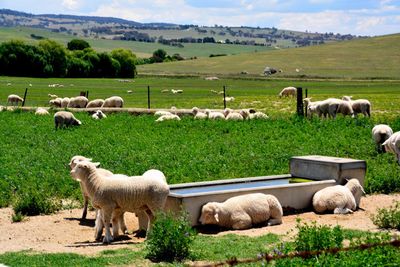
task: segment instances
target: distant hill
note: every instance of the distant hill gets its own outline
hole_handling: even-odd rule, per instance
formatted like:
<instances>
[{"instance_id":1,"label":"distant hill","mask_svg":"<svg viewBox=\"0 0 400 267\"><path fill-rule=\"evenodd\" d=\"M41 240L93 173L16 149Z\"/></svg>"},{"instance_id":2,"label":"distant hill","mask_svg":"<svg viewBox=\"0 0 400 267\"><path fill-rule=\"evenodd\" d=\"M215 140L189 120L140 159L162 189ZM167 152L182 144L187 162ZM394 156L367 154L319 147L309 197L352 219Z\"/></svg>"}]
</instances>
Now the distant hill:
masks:
<instances>
[{"instance_id":1,"label":"distant hill","mask_svg":"<svg viewBox=\"0 0 400 267\"><path fill-rule=\"evenodd\" d=\"M195 25L181 25L166 23L143 23L116 18L108 17L84 16L45 14L36 15L7 9L0 9L0 27L18 27L18 26L39 28L54 31L52 32L63 33L72 36L100 39L134 41L138 41L152 43L160 43L164 45L182 47L186 44L201 43L218 43L257 46L267 46L273 48L286 48L316 45L332 42L355 39L361 37L350 35L345 35L330 33L318 33L300 32L273 28L235 27L221 26L207 27Z\"/></svg>"},{"instance_id":2,"label":"distant hill","mask_svg":"<svg viewBox=\"0 0 400 267\"><path fill-rule=\"evenodd\" d=\"M376 79L380 78L389 79L400 79L400 34L394 34L385 36L340 42L316 46L242 54L216 58L203 58L195 60L138 66L138 74L168 74L172 75L181 74L244 77L248 76L253 77L262 75L264 69L267 65L283 71L271 77L289 77L294 78L299 77L322 78L326 77L337 78L359 78Z\"/></svg>"}]
</instances>

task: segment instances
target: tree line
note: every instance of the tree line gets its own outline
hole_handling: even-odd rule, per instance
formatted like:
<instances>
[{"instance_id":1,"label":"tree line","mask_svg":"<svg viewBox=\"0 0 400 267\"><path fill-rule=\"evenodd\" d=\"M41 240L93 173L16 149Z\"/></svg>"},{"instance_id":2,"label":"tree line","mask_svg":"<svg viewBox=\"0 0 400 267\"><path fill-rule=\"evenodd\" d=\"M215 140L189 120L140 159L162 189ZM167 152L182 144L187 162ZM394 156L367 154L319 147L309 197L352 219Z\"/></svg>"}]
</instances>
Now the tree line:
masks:
<instances>
[{"instance_id":1,"label":"tree line","mask_svg":"<svg viewBox=\"0 0 400 267\"><path fill-rule=\"evenodd\" d=\"M61 77L86 78L90 77L109 78L117 77L122 78L133 78L137 75L136 68L136 61L138 60L135 54L130 50L120 48L113 50L109 53L105 52L95 52L86 41L77 39L71 40L66 47L52 40L45 39L40 41L37 45L28 44L22 41L16 40L7 41L0 44L0 75L13 76L40 77Z\"/></svg>"}]
</instances>

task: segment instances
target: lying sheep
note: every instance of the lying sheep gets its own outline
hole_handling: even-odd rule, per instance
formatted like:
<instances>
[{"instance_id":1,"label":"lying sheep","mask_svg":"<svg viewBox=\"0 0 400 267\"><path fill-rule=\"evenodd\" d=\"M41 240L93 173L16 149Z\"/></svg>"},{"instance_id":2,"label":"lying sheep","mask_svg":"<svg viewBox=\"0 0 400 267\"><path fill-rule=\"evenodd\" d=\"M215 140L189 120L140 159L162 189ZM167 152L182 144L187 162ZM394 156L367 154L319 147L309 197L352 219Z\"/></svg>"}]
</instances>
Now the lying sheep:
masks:
<instances>
[{"instance_id":1,"label":"lying sheep","mask_svg":"<svg viewBox=\"0 0 400 267\"><path fill-rule=\"evenodd\" d=\"M62 104L62 98L55 98L57 99L53 99L49 100L49 105L52 107L60 108Z\"/></svg>"},{"instance_id":2,"label":"lying sheep","mask_svg":"<svg viewBox=\"0 0 400 267\"><path fill-rule=\"evenodd\" d=\"M98 170L95 163L84 161L86 162L79 162L71 172L71 176L77 180L82 182L88 191L88 193L94 207L101 210L102 219L105 229L105 236L103 240L104 243L110 243L118 234L118 219L121 213L128 211L136 213L141 212L145 212L148 217L149 221L147 232L150 230L150 227L154 220L155 212L163 210L169 191L169 185L158 177L146 176L145 179L141 176L137 176L129 177L129 179L111 176L109 177L102 175ZM111 218L113 226L113 236L111 236L110 227L110 222Z\"/></svg>"},{"instance_id":3,"label":"lying sheep","mask_svg":"<svg viewBox=\"0 0 400 267\"><path fill-rule=\"evenodd\" d=\"M385 148L382 144L388 139L389 139L392 134L393 134L393 130L387 125L383 124L377 124L379 125L375 125L372 130L372 136L376 144L378 153L379 152L386 152L385 149Z\"/></svg>"},{"instance_id":4,"label":"lying sheep","mask_svg":"<svg viewBox=\"0 0 400 267\"><path fill-rule=\"evenodd\" d=\"M225 115L221 112L217 111L212 111L208 109L206 109L205 112L207 114L208 118L212 120L225 119Z\"/></svg>"},{"instance_id":5,"label":"lying sheep","mask_svg":"<svg viewBox=\"0 0 400 267\"><path fill-rule=\"evenodd\" d=\"M292 97L296 96L297 91L296 87L286 87L284 88L283 88L279 94L278 93L279 97L285 96L286 97L294 96Z\"/></svg>"},{"instance_id":6,"label":"lying sheep","mask_svg":"<svg viewBox=\"0 0 400 267\"><path fill-rule=\"evenodd\" d=\"M400 131L392 134L382 145L383 145L386 152L394 153L396 155L399 165L400 163Z\"/></svg>"},{"instance_id":7,"label":"lying sheep","mask_svg":"<svg viewBox=\"0 0 400 267\"><path fill-rule=\"evenodd\" d=\"M95 108L102 107L103 103L104 105L105 100L101 99L94 99L96 100L92 100L89 102L88 103L86 107L87 108Z\"/></svg>"},{"instance_id":8,"label":"lying sheep","mask_svg":"<svg viewBox=\"0 0 400 267\"><path fill-rule=\"evenodd\" d=\"M226 103L227 102L233 102L235 99L235 97L231 96L233 97L227 96L225 98ZM224 100L223 98L222 100Z\"/></svg>"},{"instance_id":9,"label":"lying sheep","mask_svg":"<svg viewBox=\"0 0 400 267\"><path fill-rule=\"evenodd\" d=\"M155 112L154 115L154 116L159 117L165 115L171 115L173 114L169 111L161 110L159 110Z\"/></svg>"},{"instance_id":10,"label":"lying sheep","mask_svg":"<svg viewBox=\"0 0 400 267\"><path fill-rule=\"evenodd\" d=\"M363 188L357 179L353 178L347 182L344 186L340 185L325 187L327 188L322 189L314 194L312 201L315 212L322 213L326 211L332 211L333 209L334 214L346 214L351 213L356 210L359 205L361 196L364 192Z\"/></svg>"},{"instance_id":11,"label":"lying sheep","mask_svg":"<svg viewBox=\"0 0 400 267\"><path fill-rule=\"evenodd\" d=\"M233 120L237 121L242 120L244 119L242 115L241 114L241 113L233 111L232 109L228 109L228 108L224 110L225 120Z\"/></svg>"},{"instance_id":12,"label":"lying sheep","mask_svg":"<svg viewBox=\"0 0 400 267\"><path fill-rule=\"evenodd\" d=\"M203 225L208 224L212 224L228 228L237 229L247 229L252 227L252 225L268 222L268 225L282 224L282 217L283 213L281 205L276 197L272 195L268 195L260 193L253 193L229 198L224 203L210 202L204 205L201 210L201 215L199 221Z\"/></svg>"},{"instance_id":13,"label":"lying sheep","mask_svg":"<svg viewBox=\"0 0 400 267\"><path fill-rule=\"evenodd\" d=\"M171 93L174 94L179 94L183 93L183 90L179 89L175 90L176 89L171 89Z\"/></svg>"},{"instance_id":14,"label":"lying sheep","mask_svg":"<svg viewBox=\"0 0 400 267\"><path fill-rule=\"evenodd\" d=\"M354 111L354 115L357 116L358 113L362 113L366 118L366 116L370 117L371 107L371 103L366 99L360 99L354 100L350 99L353 97L349 96L344 96L343 95L342 100L350 102Z\"/></svg>"},{"instance_id":15,"label":"lying sheep","mask_svg":"<svg viewBox=\"0 0 400 267\"><path fill-rule=\"evenodd\" d=\"M92 114L92 118L97 120L105 118L107 118L107 117L101 110L97 110L96 112Z\"/></svg>"},{"instance_id":16,"label":"lying sheep","mask_svg":"<svg viewBox=\"0 0 400 267\"><path fill-rule=\"evenodd\" d=\"M192 113L194 117L194 119L207 119L208 117L206 113L200 111L199 108L195 107L192 108Z\"/></svg>"},{"instance_id":17,"label":"lying sheep","mask_svg":"<svg viewBox=\"0 0 400 267\"><path fill-rule=\"evenodd\" d=\"M24 100L24 99L17 95L13 94L12 94L8 96L7 101L7 106L9 103L13 106L18 106L19 101L20 102L23 102Z\"/></svg>"},{"instance_id":18,"label":"lying sheep","mask_svg":"<svg viewBox=\"0 0 400 267\"><path fill-rule=\"evenodd\" d=\"M113 96L106 99L105 100L102 106L102 107L121 108L123 107L124 102L122 98L118 96Z\"/></svg>"},{"instance_id":19,"label":"lying sheep","mask_svg":"<svg viewBox=\"0 0 400 267\"><path fill-rule=\"evenodd\" d=\"M45 108L39 107L38 107L35 112L35 115L49 115L49 113Z\"/></svg>"},{"instance_id":20,"label":"lying sheep","mask_svg":"<svg viewBox=\"0 0 400 267\"><path fill-rule=\"evenodd\" d=\"M156 122L160 122L168 120L175 120L179 121L181 120L179 116L175 114L165 114L167 115L163 115L159 117L156 121Z\"/></svg>"},{"instance_id":21,"label":"lying sheep","mask_svg":"<svg viewBox=\"0 0 400 267\"><path fill-rule=\"evenodd\" d=\"M54 94L50 94L49 92L48 96L51 98L58 98L58 96Z\"/></svg>"},{"instance_id":22,"label":"lying sheep","mask_svg":"<svg viewBox=\"0 0 400 267\"><path fill-rule=\"evenodd\" d=\"M84 108L86 107L88 103L88 99L86 97L82 96L78 96L76 97L70 98L70 100L67 106L69 108Z\"/></svg>"},{"instance_id":23,"label":"lying sheep","mask_svg":"<svg viewBox=\"0 0 400 267\"><path fill-rule=\"evenodd\" d=\"M63 111L59 111L54 114L55 129L60 128L72 126L77 126L81 125L81 121L77 120L71 112Z\"/></svg>"},{"instance_id":24,"label":"lying sheep","mask_svg":"<svg viewBox=\"0 0 400 267\"><path fill-rule=\"evenodd\" d=\"M69 101L70 103L70 98L66 97L65 97L61 99L61 108L65 108L68 107Z\"/></svg>"},{"instance_id":25,"label":"lying sheep","mask_svg":"<svg viewBox=\"0 0 400 267\"><path fill-rule=\"evenodd\" d=\"M255 110L251 109L242 109L240 112L241 116L242 115L245 120L260 119L268 119L269 117L265 113L261 112L256 112ZM254 113L253 113L249 111L254 111Z\"/></svg>"}]
</instances>

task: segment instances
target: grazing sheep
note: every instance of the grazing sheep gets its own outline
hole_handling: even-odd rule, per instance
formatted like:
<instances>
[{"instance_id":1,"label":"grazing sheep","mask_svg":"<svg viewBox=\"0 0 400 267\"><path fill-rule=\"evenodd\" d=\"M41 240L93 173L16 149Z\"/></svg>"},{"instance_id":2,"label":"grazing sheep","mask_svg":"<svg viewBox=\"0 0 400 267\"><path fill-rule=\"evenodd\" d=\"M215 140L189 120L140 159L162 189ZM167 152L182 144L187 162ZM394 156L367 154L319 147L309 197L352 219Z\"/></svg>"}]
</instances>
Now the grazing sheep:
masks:
<instances>
[{"instance_id":1,"label":"grazing sheep","mask_svg":"<svg viewBox=\"0 0 400 267\"><path fill-rule=\"evenodd\" d=\"M225 119L225 115L221 112L217 111L212 111L208 109L206 109L205 112L207 114L208 118L212 120Z\"/></svg>"},{"instance_id":2,"label":"grazing sheep","mask_svg":"<svg viewBox=\"0 0 400 267\"><path fill-rule=\"evenodd\" d=\"M354 115L357 116L358 113L362 113L366 118L366 116L370 117L371 108L371 104L368 100L364 99L360 99L354 100L350 99L353 97L349 96L344 96L343 95L342 100L350 102L354 111Z\"/></svg>"},{"instance_id":3,"label":"grazing sheep","mask_svg":"<svg viewBox=\"0 0 400 267\"><path fill-rule=\"evenodd\" d=\"M199 221L202 224L212 224L234 229L247 229L252 227L252 225L268 222L268 226L282 223L282 217L283 213L281 205L275 196L259 193L253 193L229 198L224 203L210 202L204 205L201 210L201 215Z\"/></svg>"},{"instance_id":4,"label":"grazing sheep","mask_svg":"<svg viewBox=\"0 0 400 267\"><path fill-rule=\"evenodd\" d=\"M121 177L112 176L108 177L101 174L96 167L97 164L85 161L86 162L79 162L71 172L71 176L77 180L83 183L92 201L94 207L101 210L101 215L105 229L105 236L103 240L104 243L110 243L118 234L118 219L121 213L128 211L136 213L141 212L145 212L148 217L149 221L147 232L150 230L150 227L154 220L155 213L163 209L169 192L169 188L168 184L157 176L153 177L148 175L143 180L143 176L133 176L128 179ZM113 226L113 236L111 236L110 227L110 222L111 218Z\"/></svg>"},{"instance_id":5,"label":"grazing sheep","mask_svg":"<svg viewBox=\"0 0 400 267\"><path fill-rule=\"evenodd\" d=\"M88 103L86 107L87 108L95 108L102 107L103 103L104 105L105 100L101 99L94 99L96 100L92 100L89 102Z\"/></svg>"},{"instance_id":6,"label":"grazing sheep","mask_svg":"<svg viewBox=\"0 0 400 267\"><path fill-rule=\"evenodd\" d=\"M226 96L225 99L226 102L232 102L236 99L234 97ZM223 98L222 100L224 100Z\"/></svg>"},{"instance_id":7,"label":"grazing sheep","mask_svg":"<svg viewBox=\"0 0 400 267\"><path fill-rule=\"evenodd\" d=\"M133 93L133 91L131 90L127 90L128 95L129 94Z\"/></svg>"},{"instance_id":8,"label":"grazing sheep","mask_svg":"<svg viewBox=\"0 0 400 267\"><path fill-rule=\"evenodd\" d=\"M156 122L160 122L168 120L175 120L179 121L181 120L179 116L175 114L167 114L160 116L156 121Z\"/></svg>"},{"instance_id":9,"label":"grazing sheep","mask_svg":"<svg viewBox=\"0 0 400 267\"><path fill-rule=\"evenodd\" d=\"M58 108L62 107L62 100L64 99L60 98L55 98L57 99L53 99L49 100L49 104L51 107L55 107Z\"/></svg>"},{"instance_id":10,"label":"grazing sheep","mask_svg":"<svg viewBox=\"0 0 400 267\"><path fill-rule=\"evenodd\" d=\"M350 103L347 101L339 100L339 105L337 110L336 113L339 113L343 115L344 116L348 115L352 117L353 118L354 116L354 112L351 103Z\"/></svg>"},{"instance_id":11,"label":"grazing sheep","mask_svg":"<svg viewBox=\"0 0 400 267\"><path fill-rule=\"evenodd\" d=\"M179 89L175 90L176 89L171 89L171 92L174 94L183 93L183 90Z\"/></svg>"},{"instance_id":12,"label":"grazing sheep","mask_svg":"<svg viewBox=\"0 0 400 267\"><path fill-rule=\"evenodd\" d=\"M68 127L72 125L78 126L81 125L81 122L75 118L73 114L71 112L63 111L59 111L54 114L55 129L59 128Z\"/></svg>"},{"instance_id":13,"label":"grazing sheep","mask_svg":"<svg viewBox=\"0 0 400 267\"><path fill-rule=\"evenodd\" d=\"M49 115L49 113L45 108L39 107L36 109L35 115Z\"/></svg>"},{"instance_id":14,"label":"grazing sheep","mask_svg":"<svg viewBox=\"0 0 400 267\"><path fill-rule=\"evenodd\" d=\"M93 115L92 113L92 118L97 120L105 118L107 118L107 117L101 110L97 110Z\"/></svg>"},{"instance_id":15,"label":"grazing sheep","mask_svg":"<svg viewBox=\"0 0 400 267\"><path fill-rule=\"evenodd\" d=\"M231 109L228 108L224 110L225 120L236 120L234 121L242 120L244 119L242 115L241 114L241 113L234 111Z\"/></svg>"},{"instance_id":16,"label":"grazing sheep","mask_svg":"<svg viewBox=\"0 0 400 267\"><path fill-rule=\"evenodd\" d=\"M200 111L199 108L195 107L193 107L192 110L192 114L194 115L194 119L207 119L208 117L209 116L205 113Z\"/></svg>"},{"instance_id":17,"label":"grazing sheep","mask_svg":"<svg viewBox=\"0 0 400 267\"><path fill-rule=\"evenodd\" d=\"M70 99L69 97L65 97L61 99L61 108L65 108L68 107L69 101L70 103Z\"/></svg>"},{"instance_id":18,"label":"grazing sheep","mask_svg":"<svg viewBox=\"0 0 400 267\"><path fill-rule=\"evenodd\" d=\"M389 139L392 134L393 134L393 130L387 125L383 124L377 124L379 125L375 125L372 130L372 136L376 144L378 153L379 152L386 152L385 149L385 148L382 144L388 139Z\"/></svg>"},{"instance_id":19,"label":"grazing sheep","mask_svg":"<svg viewBox=\"0 0 400 267\"><path fill-rule=\"evenodd\" d=\"M307 109L310 113L310 117L311 115L316 113L320 117L323 115L325 118L328 115L333 118L335 118L342 100L331 98L325 100L313 102L311 102L310 98L303 99Z\"/></svg>"},{"instance_id":20,"label":"grazing sheep","mask_svg":"<svg viewBox=\"0 0 400 267\"><path fill-rule=\"evenodd\" d=\"M48 96L51 98L58 98L58 96L54 94L50 94L49 92Z\"/></svg>"},{"instance_id":21,"label":"grazing sheep","mask_svg":"<svg viewBox=\"0 0 400 267\"><path fill-rule=\"evenodd\" d=\"M292 96L295 97L297 92L297 91L296 87L287 87L283 88L279 94L279 97L286 96L284 97L288 97Z\"/></svg>"},{"instance_id":22,"label":"grazing sheep","mask_svg":"<svg viewBox=\"0 0 400 267\"><path fill-rule=\"evenodd\" d=\"M216 94L218 94L218 91L211 89L210 92Z\"/></svg>"},{"instance_id":23,"label":"grazing sheep","mask_svg":"<svg viewBox=\"0 0 400 267\"><path fill-rule=\"evenodd\" d=\"M103 107L109 107L122 108L124 103L123 99L121 97L117 96L113 96L106 99L105 100L102 106Z\"/></svg>"},{"instance_id":24,"label":"grazing sheep","mask_svg":"<svg viewBox=\"0 0 400 267\"><path fill-rule=\"evenodd\" d=\"M399 165L400 163L400 131L392 134L382 145L383 145L386 152L394 153L396 155Z\"/></svg>"},{"instance_id":25,"label":"grazing sheep","mask_svg":"<svg viewBox=\"0 0 400 267\"><path fill-rule=\"evenodd\" d=\"M349 180L344 186L340 185L330 186L320 190L314 194L312 202L315 212L322 213L326 211L332 211L333 209L334 214L344 214L351 213L356 210L359 205L361 196L364 192L363 188L357 179L354 178Z\"/></svg>"},{"instance_id":26,"label":"grazing sheep","mask_svg":"<svg viewBox=\"0 0 400 267\"><path fill-rule=\"evenodd\" d=\"M24 99L17 95L13 94L12 94L8 96L7 101L7 106L9 103L13 106L18 106L19 101L20 102L23 102L24 100Z\"/></svg>"},{"instance_id":27,"label":"grazing sheep","mask_svg":"<svg viewBox=\"0 0 400 267\"><path fill-rule=\"evenodd\" d=\"M70 100L67 106L69 108L84 108L86 107L88 103L88 99L86 97L82 96L78 96L76 97L70 98Z\"/></svg>"},{"instance_id":28,"label":"grazing sheep","mask_svg":"<svg viewBox=\"0 0 400 267\"><path fill-rule=\"evenodd\" d=\"M161 93L167 93L171 90L167 89L163 89L162 88Z\"/></svg>"}]
</instances>

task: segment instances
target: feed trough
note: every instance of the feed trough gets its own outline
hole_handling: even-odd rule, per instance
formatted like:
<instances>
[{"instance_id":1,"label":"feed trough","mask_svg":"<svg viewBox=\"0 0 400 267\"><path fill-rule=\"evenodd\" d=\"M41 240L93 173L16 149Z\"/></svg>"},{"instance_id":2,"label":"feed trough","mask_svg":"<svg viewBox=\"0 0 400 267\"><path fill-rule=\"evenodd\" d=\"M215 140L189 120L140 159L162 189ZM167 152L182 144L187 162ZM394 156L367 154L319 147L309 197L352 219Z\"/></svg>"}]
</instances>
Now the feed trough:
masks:
<instances>
[{"instance_id":1,"label":"feed trough","mask_svg":"<svg viewBox=\"0 0 400 267\"><path fill-rule=\"evenodd\" d=\"M304 209L310 207L314 193L328 186L345 183L347 178L357 178L363 186L366 168L366 161L343 158L338 158L314 155L312 156L291 157L290 162L290 174L267 176L243 178L179 184L170 185L170 193L167 200L166 209L175 212L179 212L182 208L188 212L190 223L194 226L198 224L198 220L203 205L211 201L222 202L231 197L241 195L252 193L258 193L271 194L277 197L284 209ZM139 216L139 224L142 229L147 225L147 219L143 216ZM297 178L305 178L300 183Z\"/></svg>"}]
</instances>

